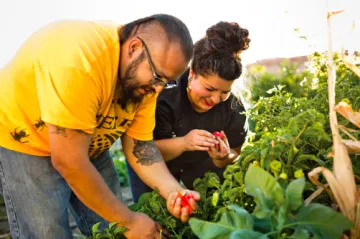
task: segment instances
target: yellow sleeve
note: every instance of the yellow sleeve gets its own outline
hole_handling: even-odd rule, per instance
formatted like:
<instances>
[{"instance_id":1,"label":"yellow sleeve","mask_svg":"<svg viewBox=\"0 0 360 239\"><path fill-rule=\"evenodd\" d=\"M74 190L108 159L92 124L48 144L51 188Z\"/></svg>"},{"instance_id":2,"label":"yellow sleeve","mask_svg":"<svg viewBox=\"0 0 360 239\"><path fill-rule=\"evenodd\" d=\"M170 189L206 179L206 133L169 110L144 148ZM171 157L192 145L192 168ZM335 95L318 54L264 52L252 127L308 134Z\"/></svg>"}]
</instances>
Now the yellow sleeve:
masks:
<instances>
[{"instance_id":1,"label":"yellow sleeve","mask_svg":"<svg viewBox=\"0 0 360 239\"><path fill-rule=\"evenodd\" d=\"M132 123L129 127L126 132L126 134L132 138L139 140L145 141L152 140L153 138L153 132L155 125L155 117L156 101L158 94L153 94L152 96L142 102L139 106L135 114L134 119Z\"/></svg>"},{"instance_id":2,"label":"yellow sleeve","mask_svg":"<svg viewBox=\"0 0 360 239\"><path fill-rule=\"evenodd\" d=\"M75 129L80 129L90 134L92 134L96 125L96 114L101 101L101 83L95 81L92 77L78 69L69 67L51 66L40 66L35 69L35 74L37 90L41 114L41 117L45 122L66 128Z\"/></svg>"}]
</instances>

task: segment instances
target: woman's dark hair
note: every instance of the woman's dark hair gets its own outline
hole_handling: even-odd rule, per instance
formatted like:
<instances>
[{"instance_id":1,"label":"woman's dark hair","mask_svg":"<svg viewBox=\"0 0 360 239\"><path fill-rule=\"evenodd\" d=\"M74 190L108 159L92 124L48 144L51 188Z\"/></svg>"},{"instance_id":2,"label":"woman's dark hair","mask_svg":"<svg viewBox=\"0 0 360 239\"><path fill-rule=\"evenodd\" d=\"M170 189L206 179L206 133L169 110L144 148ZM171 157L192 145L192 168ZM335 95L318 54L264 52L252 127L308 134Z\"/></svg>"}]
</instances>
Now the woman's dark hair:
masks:
<instances>
[{"instance_id":1,"label":"woman's dark hair","mask_svg":"<svg viewBox=\"0 0 360 239\"><path fill-rule=\"evenodd\" d=\"M206 36L195 43L194 52L194 57L191 63L191 67L195 74L199 74L205 76L213 74L227 80L234 80L240 77L242 70L241 60L239 54L244 50L248 49L250 41L248 30L240 27L237 23L220 22L207 29Z\"/></svg>"},{"instance_id":2,"label":"woman's dark hair","mask_svg":"<svg viewBox=\"0 0 360 239\"><path fill-rule=\"evenodd\" d=\"M156 14L151 16L139 19L129 23L125 25L121 28L120 35L121 35L120 42L121 45L132 36L135 35L138 29L141 25L145 26L151 24L155 22L159 24L165 32L169 41L170 42L174 41L178 41L179 43L185 59L190 60L193 55L193 43L192 38L188 29L186 25L182 21L175 17L170 15L164 14ZM154 33L157 34L157 32Z\"/></svg>"}]
</instances>

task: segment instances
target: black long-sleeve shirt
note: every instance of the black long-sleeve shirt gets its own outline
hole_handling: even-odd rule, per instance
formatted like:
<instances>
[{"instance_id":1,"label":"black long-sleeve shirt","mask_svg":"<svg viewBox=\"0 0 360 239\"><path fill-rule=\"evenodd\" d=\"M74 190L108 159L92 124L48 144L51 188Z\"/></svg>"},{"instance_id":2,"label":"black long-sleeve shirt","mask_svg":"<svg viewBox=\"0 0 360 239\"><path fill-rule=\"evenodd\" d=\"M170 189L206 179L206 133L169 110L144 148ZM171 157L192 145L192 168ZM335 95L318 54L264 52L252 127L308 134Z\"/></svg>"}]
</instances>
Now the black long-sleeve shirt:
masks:
<instances>
[{"instance_id":1,"label":"black long-sleeve shirt","mask_svg":"<svg viewBox=\"0 0 360 239\"><path fill-rule=\"evenodd\" d=\"M201 113L195 111L192 107L187 95L187 88L189 69L177 80L177 86L163 91L158 98L157 102L156 117L156 124L154 132L154 140L166 139L174 137L182 137L194 129L202 129L211 132L224 130L229 142L231 148L236 148L241 146L245 139L244 125L247 117L239 113L245 111L240 102L232 95L225 101L218 104L208 111ZM201 177L208 171L212 171L217 173L222 179L222 174L225 168L219 168L215 166L206 151L187 151L176 158L167 162L167 165L170 171L177 179L182 181L188 189L193 189L192 183L196 178Z\"/></svg>"}]
</instances>

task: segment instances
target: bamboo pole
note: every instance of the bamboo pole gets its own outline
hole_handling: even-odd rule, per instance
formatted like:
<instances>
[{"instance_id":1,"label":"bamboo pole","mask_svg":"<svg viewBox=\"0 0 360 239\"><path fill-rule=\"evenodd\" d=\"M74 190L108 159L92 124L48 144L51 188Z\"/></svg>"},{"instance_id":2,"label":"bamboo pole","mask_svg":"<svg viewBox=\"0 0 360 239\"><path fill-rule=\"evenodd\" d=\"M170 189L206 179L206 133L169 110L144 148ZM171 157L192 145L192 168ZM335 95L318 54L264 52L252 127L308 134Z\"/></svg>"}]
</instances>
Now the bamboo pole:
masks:
<instances>
[{"instance_id":1,"label":"bamboo pole","mask_svg":"<svg viewBox=\"0 0 360 239\"><path fill-rule=\"evenodd\" d=\"M338 196L334 193L338 204L345 203L345 205L339 205L342 210L343 214L348 217L351 221L355 222L356 198L356 187L354 174L352 168L352 164L350 159L346 148L342 141L341 137L339 133L337 116L335 109L335 91L336 73L333 61L332 40L331 22L330 20L332 16L344 11L338 11L336 12L328 12L327 18L328 32L328 63L327 67L328 73L328 88L329 106L329 110L330 124L332 133L333 141L334 165L333 171L337 182L341 188L342 193ZM329 183L330 186L334 192L334 190L331 183Z\"/></svg>"}]
</instances>

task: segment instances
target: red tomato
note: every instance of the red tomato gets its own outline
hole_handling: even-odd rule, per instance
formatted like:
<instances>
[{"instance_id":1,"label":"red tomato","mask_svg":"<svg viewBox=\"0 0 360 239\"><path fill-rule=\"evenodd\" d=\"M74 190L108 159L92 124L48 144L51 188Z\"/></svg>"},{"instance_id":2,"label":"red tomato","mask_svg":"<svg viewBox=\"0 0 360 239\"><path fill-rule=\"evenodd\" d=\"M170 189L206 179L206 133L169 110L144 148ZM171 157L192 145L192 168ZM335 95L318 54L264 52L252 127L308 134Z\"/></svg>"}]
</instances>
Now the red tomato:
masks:
<instances>
[{"instance_id":1,"label":"red tomato","mask_svg":"<svg viewBox=\"0 0 360 239\"><path fill-rule=\"evenodd\" d=\"M189 202L190 199L193 198L191 195L184 195L180 192L178 192L178 196L181 200L181 209L183 208L187 208L189 216L192 212L192 208Z\"/></svg>"},{"instance_id":2,"label":"red tomato","mask_svg":"<svg viewBox=\"0 0 360 239\"><path fill-rule=\"evenodd\" d=\"M212 133L214 134L213 135L221 138L222 139L226 136L220 132L216 131Z\"/></svg>"}]
</instances>

